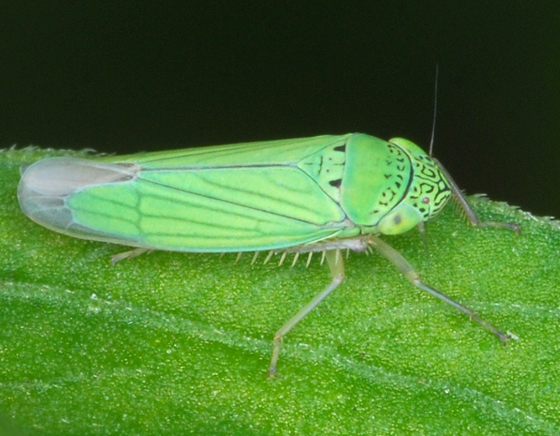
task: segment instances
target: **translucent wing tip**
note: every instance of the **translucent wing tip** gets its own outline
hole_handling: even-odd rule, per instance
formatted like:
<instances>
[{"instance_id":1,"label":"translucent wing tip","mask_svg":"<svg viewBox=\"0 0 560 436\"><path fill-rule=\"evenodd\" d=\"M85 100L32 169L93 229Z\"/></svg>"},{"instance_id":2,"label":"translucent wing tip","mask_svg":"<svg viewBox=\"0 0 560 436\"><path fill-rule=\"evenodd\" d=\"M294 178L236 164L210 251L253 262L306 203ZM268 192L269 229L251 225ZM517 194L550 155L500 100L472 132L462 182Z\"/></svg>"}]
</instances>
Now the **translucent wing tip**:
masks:
<instances>
[{"instance_id":1,"label":"translucent wing tip","mask_svg":"<svg viewBox=\"0 0 560 436\"><path fill-rule=\"evenodd\" d=\"M44 159L20 169L21 177L18 189L18 198L22 211L32 220L50 229L64 232L69 229L73 222L72 212L67 205L67 199L73 194L89 186L131 180L135 176L134 164L109 164L83 159L61 157Z\"/></svg>"}]
</instances>

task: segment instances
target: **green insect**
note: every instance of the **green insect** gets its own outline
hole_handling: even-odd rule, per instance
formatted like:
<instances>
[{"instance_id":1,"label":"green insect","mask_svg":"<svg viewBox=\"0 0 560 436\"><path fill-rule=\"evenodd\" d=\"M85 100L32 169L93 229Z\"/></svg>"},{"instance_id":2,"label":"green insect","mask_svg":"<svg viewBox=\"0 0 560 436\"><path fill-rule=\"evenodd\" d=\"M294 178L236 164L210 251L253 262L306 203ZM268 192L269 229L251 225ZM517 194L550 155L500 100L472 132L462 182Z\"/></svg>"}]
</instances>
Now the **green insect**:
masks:
<instances>
[{"instance_id":1,"label":"green insect","mask_svg":"<svg viewBox=\"0 0 560 436\"><path fill-rule=\"evenodd\" d=\"M189 252L257 252L308 254L308 263L313 253L322 252L328 263L332 278L330 284L278 330L274 337L272 358L268 374L275 377L282 338L344 280L344 265L341 250L365 251L373 248L393 263L413 285L452 305L489 330L505 344L509 337L482 319L470 309L424 283L403 256L378 236L400 234L424 223L441 211L452 195L456 198L473 226L503 227L519 232L516 224L480 221L461 192L441 164L410 141L398 137L387 141L363 134L343 135L248 143L92 159L81 159L65 157L43 159L23 169L17 195L23 212L32 220L52 230L78 238L122 244L136 248L132 251L115 256L114 261L150 250L163 250Z\"/></svg>"}]
</instances>

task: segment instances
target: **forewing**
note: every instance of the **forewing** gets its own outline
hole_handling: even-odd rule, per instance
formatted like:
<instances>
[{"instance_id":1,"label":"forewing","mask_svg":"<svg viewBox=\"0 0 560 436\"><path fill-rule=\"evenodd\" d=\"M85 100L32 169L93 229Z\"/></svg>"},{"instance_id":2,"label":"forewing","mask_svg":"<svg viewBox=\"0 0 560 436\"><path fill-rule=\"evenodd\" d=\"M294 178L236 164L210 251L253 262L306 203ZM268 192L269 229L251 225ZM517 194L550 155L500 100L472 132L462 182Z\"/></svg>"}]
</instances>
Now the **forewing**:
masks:
<instances>
[{"instance_id":1,"label":"forewing","mask_svg":"<svg viewBox=\"0 0 560 436\"><path fill-rule=\"evenodd\" d=\"M250 161L247 147L241 147L229 146L229 150L217 149L221 155L213 162L207 157L214 155L204 149L193 154L183 153L173 163L171 152L152 154L135 162L102 162L67 158L46 160L33 165L23 172L19 195L23 211L38 223L57 231L78 237L165 250L210 252L279 249L312 242L335 236L345 225L345 215L337 203L323 191L313 178L297 167L297 161L334 142L312 138L303 146L286 141L270 155L266 155L266 147L250 146L262 150ZM208 154L201 164L194 162L201 154ZM40 187L47 181L58 189ZM340 141L344 137L329 137ZM167 165L161 165L162 157Z\"/></svg>"}]
</instances>

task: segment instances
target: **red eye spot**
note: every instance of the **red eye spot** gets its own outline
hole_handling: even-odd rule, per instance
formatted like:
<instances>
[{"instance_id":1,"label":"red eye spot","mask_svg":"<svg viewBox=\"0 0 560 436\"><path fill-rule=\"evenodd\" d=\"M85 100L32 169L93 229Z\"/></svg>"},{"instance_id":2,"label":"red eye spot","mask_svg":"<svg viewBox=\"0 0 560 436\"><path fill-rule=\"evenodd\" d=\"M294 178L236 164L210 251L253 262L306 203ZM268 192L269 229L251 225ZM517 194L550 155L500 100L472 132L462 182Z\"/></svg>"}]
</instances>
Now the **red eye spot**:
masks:
<instances>
[{"instance_id":1,"label":"red eye spot","mask_svg":"<svg viewBox=\"0 0 560 436\"><path fill-rule=\"evenodd\" d=\"M429 197L425 197L422 199L422 203L425 204L429 204L430 202L430 201Z\"/></svg>"}]
</instances>

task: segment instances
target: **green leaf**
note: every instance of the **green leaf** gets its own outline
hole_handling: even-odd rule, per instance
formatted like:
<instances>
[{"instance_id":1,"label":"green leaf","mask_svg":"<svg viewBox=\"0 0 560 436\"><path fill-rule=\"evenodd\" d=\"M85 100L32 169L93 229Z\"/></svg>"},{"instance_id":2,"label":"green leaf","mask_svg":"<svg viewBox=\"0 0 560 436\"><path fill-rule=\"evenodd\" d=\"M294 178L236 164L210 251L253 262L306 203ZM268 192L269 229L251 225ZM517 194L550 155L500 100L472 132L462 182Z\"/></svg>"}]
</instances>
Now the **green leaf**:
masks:
<instances>
[{"instance_id":1,"label":"green leaf","mask_svg":"<svg viewBox=\"0 0 560 436\"><path fill-rule=\"evenodd\" d=\"M266 380L274 332L330 281L328 269L316 255L307 269L301 260L293 267L251 262L251 254L235 262L235 254L226 256L156 252L111 265L109 258L127 248L70 238L37 226L20 212L16 197L19 166L63 152L28 149L0 152L0 327L0 408L18 427L38 435L148 435L211 434L215 435L352 434L399 435L560 434L560 341L559 274L560 232L558 224L482 198L470 198L481 218L521 223L522 235L503 229L471 228L451 206L427 226L425 242L417 232L384 238L407 258L427 283L476 310L483 319L519 337L503 347L498 339L451 307L411 286L386 260L377 255L351 254L346 264L347 281L286 336L279 363L279 379Z\"/></svg>"}]
</instances>

